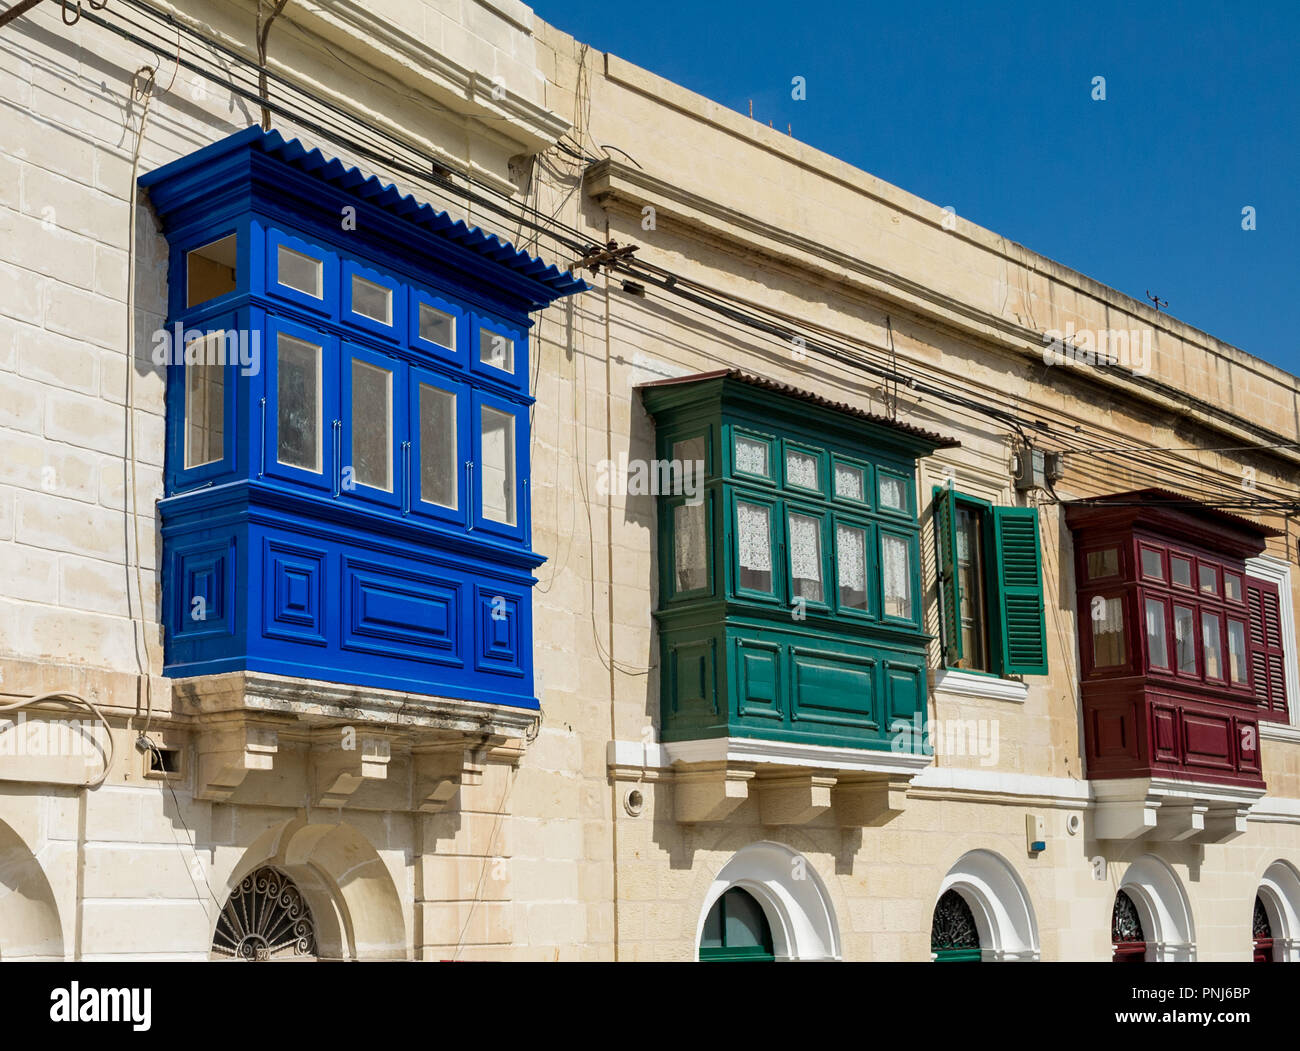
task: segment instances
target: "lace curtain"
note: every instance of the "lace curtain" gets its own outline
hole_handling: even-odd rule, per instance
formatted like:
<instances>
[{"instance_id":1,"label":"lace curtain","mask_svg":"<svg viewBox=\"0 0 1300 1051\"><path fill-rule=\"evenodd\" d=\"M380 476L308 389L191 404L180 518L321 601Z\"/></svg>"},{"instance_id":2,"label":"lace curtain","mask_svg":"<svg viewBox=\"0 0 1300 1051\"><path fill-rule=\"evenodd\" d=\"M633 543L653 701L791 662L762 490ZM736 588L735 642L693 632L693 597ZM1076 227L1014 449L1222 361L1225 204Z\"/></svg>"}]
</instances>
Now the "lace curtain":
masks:
<instances>
[{"instance_id":1,"label":"lace curtain","mask_svg":"<svg viewBox=\"0 0 1300 1051\"><path fill-rule=\"evenodd\" d=\"M1099 597L1093 599L1091 606L1094 658L1094 666L1107 667L1123 664L1125 660L1123 603L1120 597L1109 598Z\"/></svg>"},{"instance_id":2,"label":"lace curtain","mask_svg":"<svg viewBox=\"0 0 1300 1051\"><path fill-rule=\"evenodd\" d=\"M764 476L768 476L767 444L761 441L738 436L735 441L735 470L742 472Z\"/></svg>"},{"instance_id":3,"label":"lace curtain","mask_svg":"<svg viewBox=\"0 0 1300 1051\"><path fill-rule=\"evenodd\" d=\"M676 563L677 591L700 589L707 585L707 549L705 504L679 504L674 510L674 540Z\"/></svg>"},{"instance_id":4,"label":"lace curtain","mask_svg":"<svg viewBox=\"0 0 1300 1051\"><path fill-rule=\"evenodd\" d=\"M863 530L843 525L837 525L838 584L839 588L857 592L865 592L865 546Z\"/></svg>"},{"instance_id":5,"label":"lace curtain","mask_svg":"<svg viewBox=\"0 0 1300 1051\"><path fill-rule=\"evenodd\" d=\"M863 486L863 472L859 469L837 463L834 468L834 490L837 497L860 501L864 499Z\"/></svg>"},{"instance_id":6,"label":"lace curtain","mask_svg":"<svg viewBox=\"0 0 1300 1051\"><path fill-rule=\"evenodd\" d=\"M897 617L910 618L912 614L912 606L910 588L910 574L908 544L900 538L891 536L881 536L881 570L885 609L886 614Z\"/></svg>"},{"instance_id":7,"label":"lace curtain","mask_svg":"<svg viewBox=\"0 0 1300 1051\"><path fill-rule=\"evenodd\" d=\"M1165 608L1163 603L1148 601L1145 610L1147 644L1150 663L1154 666L1163 668L1168 666L1165 624Z\"/></svg>"},{"instance_id":8,"label":"lace curtain","mask_svg":"<svg viewBox=\"0 0 1300 1051\"><path fill-rule=\"evenodd\" d=\"M769 508L744 502L736 501L738 564L745 569L769 573L772 567L769 516Z\"/></svg>"},{"instance_id":9,"label":"lace curtain","mask_svg":"<svg viewBox=\"0 0 1300 1051\"><path fill-rule=\"evenodd\" d=\"M879 480L879 500L882 507L899 510L905 509L905 490L903 480L891 477L882 474Z\"/></svg>"},{"instance_id":10,"label":"lace curtain","mask_svg":"<svg viewBox=\"0 0 1300 1051\"><path fill-rule=\"evenodd\" d=\"M810 489L815 489L819 488L817 473L817 462L814 457L794 451L788 451L786 458L786 474L788 484Z\"/></svg>"},{"instance_id":11,"label":"lace curtain","mask_svg":"<svg viewBox=\"0 0 1300 1051\"><path fill-rule=\"evenodd\" d=\"M819 525L818 520L803 515L789 515L789 534L791 565L792 578L821 582L821 567Z\"/></svg>"}]
</instances>

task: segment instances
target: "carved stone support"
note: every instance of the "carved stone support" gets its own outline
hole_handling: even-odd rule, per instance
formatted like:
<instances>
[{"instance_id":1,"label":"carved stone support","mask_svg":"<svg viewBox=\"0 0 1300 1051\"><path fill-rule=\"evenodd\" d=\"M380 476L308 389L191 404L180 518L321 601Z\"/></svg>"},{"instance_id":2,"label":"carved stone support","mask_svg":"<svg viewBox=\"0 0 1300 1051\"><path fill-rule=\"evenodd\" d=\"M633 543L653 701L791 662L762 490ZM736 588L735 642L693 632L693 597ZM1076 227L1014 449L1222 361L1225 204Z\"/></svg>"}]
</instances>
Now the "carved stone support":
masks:
<instances>
[{"instance_id":1,"label":"carved stone support","mask_svg":"<svg viewBox=\"0 0 1300 1051\"><path fill-rule=\"evenodd\" d=\"M386 736L361 732L355 736L353 749L344 747L337 732L330 730L312 748L314 801L317 807L343 807L366 780L385 780L391 758L391 744Z\"/></svg>"},{"instance_id":2,"label":"carved stone support","mask_svg":"<svg viewBox=\"0 0 1300 1051\"><path fill-rule=\"evenodd\" d=\"M278 750L278 735L275 730L240 724L203 731L199 734L197 743L198 765L196 784L196 798L217 802L226 802L240 786L250 771L270 771L273 767L275 754Z\"/></svg>"},{"instance_id":3,"label":"carved stone support","mask_svg":"<svg viewBox=\"0 0 1300 1051\"><path fill-rule=\"evenodd\" d=\"M678 768L674 777L675 815L678 821L685 823L715 822L724 820L749 797L749 784L756 775L753 767L734 766L724 762L713 762Z\"/></svg>"}]
</instances>

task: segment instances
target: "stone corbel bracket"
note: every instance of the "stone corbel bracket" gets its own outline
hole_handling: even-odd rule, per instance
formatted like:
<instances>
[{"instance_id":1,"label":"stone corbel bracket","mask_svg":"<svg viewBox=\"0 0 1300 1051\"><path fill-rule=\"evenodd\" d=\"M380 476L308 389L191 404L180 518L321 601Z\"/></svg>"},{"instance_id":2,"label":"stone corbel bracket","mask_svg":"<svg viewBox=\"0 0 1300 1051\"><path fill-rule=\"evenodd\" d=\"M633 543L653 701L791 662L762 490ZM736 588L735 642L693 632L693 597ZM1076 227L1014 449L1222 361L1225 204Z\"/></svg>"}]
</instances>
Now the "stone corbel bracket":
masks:
<instances>
[{"instance_id":1,"label":"stone corbel bracket","mask_svg":"<svg viewBox=\"0 0 1300 1051\"><path fill-rule=\"evenodd\" d=\"M413 810L435 815L449 809L462 787L475 787L482 784L484 771L489 761L503 762L516 766L524 752L523 740L491 735L483 735L478 737L420 745L412 749L413 777Z\"/></svg>"},{"instance_id":2,"label":"stone corbel bracket","mask_svg":"<svg viewBox=\"0 0 1300 1051\"><path fill-rule=\"evenodd\" d=\"M311 749L313 773L313 805L320 807L344 807L363 782L386 780L392 753L390 738L382 734L358 732L351 742L343 741L335 728L318 731L314 736ZM347 743L355 744L352 748L343 747Z\"/></svg>"},{"instance_id":3,"label":"stone corbel bracket","mask_svg":"<svg viewBox=\"0 0 1300 1051\"><path fill-rule=\"evenodd\" d=\"M197 765L196 798L217 802L227 802L244 781L250 771L272 771L279 745L277 729L241 723L234 723L203 730L197 736Z\"/></svg>"},{"instance_id":4,"label":"stone corbel bracket","mask_svg":"<svg viewBox=\"0 0 1300 1051\"><path fill-rule=\"evenodd\" d=\"M798 745L741 738L720 738L697 741L656 743L613 741L608 747L607 768L614 780L672 781L675 819L686 824L723 822L748 799L757 799L761 823L774 826L806 824L831 814L839 826L849 828L884 824L902 812L911 780L933 761L930 756L883 751Z\"/></svg>"},{"instance_id":5,"label":"stone corbel bracket","mask_svg":"<svg viewBox=\"0 0 1300 1051\"><path fill-rule=\"evenodd\" d=\"M1167 842L1224 843L1244 833L1250 808L1264 795L1264 790L1211 784L1196 784L1156 778L1126 778L1094 781L1092 787L1095 804L1095 837L1101 840L1148 839Z\"/></svg>"}]
</instances>

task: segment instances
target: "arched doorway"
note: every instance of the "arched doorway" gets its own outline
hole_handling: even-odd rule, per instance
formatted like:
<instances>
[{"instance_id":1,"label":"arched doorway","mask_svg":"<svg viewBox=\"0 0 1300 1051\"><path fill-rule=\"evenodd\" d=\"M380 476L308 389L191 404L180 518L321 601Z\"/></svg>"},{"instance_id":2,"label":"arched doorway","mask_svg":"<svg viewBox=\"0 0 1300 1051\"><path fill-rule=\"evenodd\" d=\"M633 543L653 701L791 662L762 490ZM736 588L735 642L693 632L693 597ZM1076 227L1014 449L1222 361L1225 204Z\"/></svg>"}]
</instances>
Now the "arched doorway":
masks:
<instances>
[{"instance_id":1,"label":"arched doorway","mask_svg":"<svg viewBox=\"0 0 1300 1051\"><path fill-rule=\"evenodd\" d=\"M1116 895L1112 913L1112 924L1113 962L1127 963L1144 962L1146 958L1146 937L1136 907L1128 894L1121 890Z\"/></svg>"},{"instance_id":2,"label":"arched doorway","mask_svg":"<svg viewBox=\"0 0 1300 1051\"><path fill-rule=\"evenodd\" d=\"M1300 961L1300 875L1289 862L1278 860L1271 864L1261 878L1254 906L1252 933L1254 944L1254 957L1257 962L1276 962Z\"/></svg>"},{"instance_id":3,"label":"arched doorway","mask_svg":"<svg viewBox=\"0 0 1300 1051\"><path fill-rule=\"evenodd\" d=\"M772 933L762 907L754 897L742 888L736 887L725 892L716 902L706 918L699 951L700 962L739 961L774 961Z\"/></svg>"},{"instance_id":4,"label":"arched doorway","mask_svg":"<svg viewBox=\"0 0 1300 1051\"><path fill-rule=\"evenodd\" d=\"M1270 920L1261 898L1257 895L1254 902L1252 925L1253 953L1253 962L1274 962L1274 941L1273 932Z\"/></svg>"},{"instance_id":5,"label":"arched doorway","mask_svg":"<svg viewBox=\"0 0 1300 1051\"><path fill-rule=\"evenodd\" d=\"M935 962L978 962L981 958L979 934L971 909L962 896L955 890L947 890L940 898L935 907L932 918L931 949Z\"/></svg>"},{"instance_id":6,"label":"arched doorway","mask_svg":"<svg viewBox=\"0 0 1300 1051\"><path fill-rule=\"evenodd\" d=\"M388 868L365 836L351 824L312 824L299 818L267 829L250 844L225 881L229 902L215 918L211 945L214 959L231 958L232 945L256 956L259 946L256 940L245 941L254 904L268 911L261 915L278 921L310 922L310 942L289 941L270 958L342 960L405 959L409 955L401 900ZM279 890L274 908L265 900L273 881ZM237 909L238 925L229 914L231 904Z\"/></svg>"},{"instance_id":7,"label":"arched doorway","mask_svg":"<svg viewBox=\"0 0 1300 1051\"><path fill-rule=\"evenodd\" d=\"M0 821L0 960L54 961L64 959L62 927L53 891L39 861L18 833L5 822Z\"/></svg>"},{"instance_id":8,"label":"arched doorway","mask_svg":"<svg viewBox=\"0 0 1300 1051\"><path fill-rule=\"evenodd\" d=\"M1036 919L1025 886L1009 862L998 853L978 848L962 855L943 879L932 919L931 946L934 960L1033 961L1039 957Z\"/></svg>"},{"instance_id":9,"label":"arched doorway","mask_svg":"<svg viewBox=\"0 0 1300 1051\"><path fill-rule=\"evenodd\" d=\"M1112 944L1117 947L1112 959L1130 962L1144 960L1156 962L1179 962L1195 960L1195 940L1191 910L1180 880L1169 865L1154 855L1148 854L1137 859L1128 868L1121 882L1112 910Z\"/></svg>"},{"instance_id":10,"label":"arched doorway","mask_svg":"<svg viewBox=\"0 0 1300 1051\"><path fill-rule=\"evenodd\" d=\"M211 949L215 957L254 962L274 960L315 960L317 952L314 921L309 907L293 880L271 866L263 866L243 879L227 901L218 919Z\"/></svg>"},{"instance_id":11,"label":"arched doorway","mask_svg":"<svg viewBox=\"0 0 1300 1051\"><path fill-rule=\"evenodd\" d=\"M722 866L705 893L697 923L695 943L700 960L710 959L705 950L721 947L706 940L706 927L715 923L714 906L731 891L738 888L757 905L762 918L761 924L749 912L751 928L759 931L757 939L762 945L761 926L767 927L771 956L776 960L839 960L840 946L837 922L827 889L810 861L798 852L777 842L763 841L743 847ZM728 916L738 916L750 906L739 896L730 898L723 907Z\"/></svg>"}]
</instances>

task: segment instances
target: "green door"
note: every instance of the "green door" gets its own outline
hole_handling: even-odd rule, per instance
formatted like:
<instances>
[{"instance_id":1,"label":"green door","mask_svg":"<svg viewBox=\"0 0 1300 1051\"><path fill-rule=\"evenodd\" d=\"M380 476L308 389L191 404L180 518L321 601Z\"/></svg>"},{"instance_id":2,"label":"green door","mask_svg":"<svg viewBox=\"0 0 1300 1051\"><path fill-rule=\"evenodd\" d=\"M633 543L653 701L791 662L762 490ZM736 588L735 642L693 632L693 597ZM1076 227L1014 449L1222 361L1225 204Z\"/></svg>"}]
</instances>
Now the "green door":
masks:
<instances>
[{"instance_id":1,"label":"green door","mask_svg":"<svg viewBox=\"0 0 1300 1051\"><path fill-rule=\"evenodd\" d=\"M741 888L732 888L724 893L713 906L705 921L699 954L700 961L775 961L770 927L762 908L753 896Z\"/></svg>"}]
</instances>

